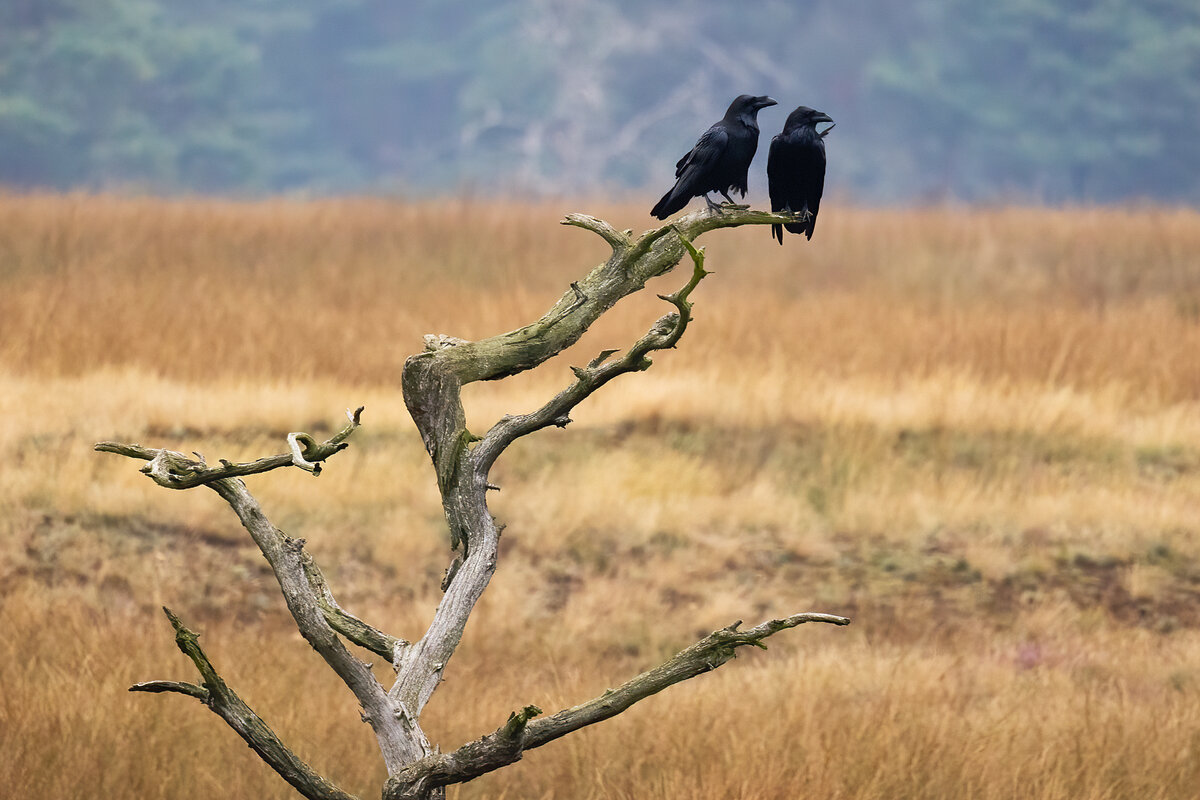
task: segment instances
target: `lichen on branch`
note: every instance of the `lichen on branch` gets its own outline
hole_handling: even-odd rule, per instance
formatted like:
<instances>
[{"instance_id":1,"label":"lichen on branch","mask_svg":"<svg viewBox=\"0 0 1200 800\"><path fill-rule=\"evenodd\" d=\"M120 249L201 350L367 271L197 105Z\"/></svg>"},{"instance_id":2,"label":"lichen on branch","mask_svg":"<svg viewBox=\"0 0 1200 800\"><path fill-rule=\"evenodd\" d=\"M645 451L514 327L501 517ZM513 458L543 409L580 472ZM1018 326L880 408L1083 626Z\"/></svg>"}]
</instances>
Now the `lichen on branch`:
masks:
<instances>
[{"instance_id":1,"label":"lichen on branch","mask_svg":"<svg viewBox=\"0 0 1200 800\"><path fill-rule=\"evenodd\" d=\"M442 586L443 596L424 635L411 642L384 633L341 608L302 539L293 539L274 527L240 478L291 465L319 475L324 461L347 446L347 438L359 427L362 408L348 414L350 424L323 443L300 431L287 435L288 451L251 462L210 466L201 455L102 441L96 449L150 462L141 470L163 487L181 489L208 486L228 503L273 569L288 607L302 635L352 691L378 741L388 775L383 794L385 800L435 800L444 796L445 786L469 780L519 760L527 750L613 716L669 686L720 667L742 646L757 646L777 632L811 621L847 625L848 619L825 614L798 614L741 631L736 624L715 632L663 663L592 700L545 717L532 704L514 712L500 728L445 754L427 740L419 720L461 640L467 621L498 566L500 527L488 509L489 473L495 462L516 439L547 427L568 425L573 408L618 376L647 369L655 352L677 347L692 318L692 293L707 274L704 251L693 244L695 237L717 228L798 222L798 215L726 207L718 211L700 210L636 237L592 216L571 213L562 223L596 232L612 249L609 258L575 282L542 317L521 328L474 342L440 334L426 335L424 349L406 360L401 379L405 402L432 460L454 555ZM466 383L505 378L535 367L577 342L596 320L623 298L644 288L648 281L671 271L687 255L694 266L688 279L676 292L658 296L673 308L626 348L606 348L584 366L572 366L573 382L532 413L503 416L480 437L468 430L460 392ZM168 611L179 645L201 673L201 683L154 680L133 686L133 691L182 694L200 700L222 716L268 763L306 797L333 800L353 799L300 762L225 684L200 649L195 635ZM369 668L343 645L343 638L389 660L397 676L386 692Z\"/></svg>"}]
</instances>

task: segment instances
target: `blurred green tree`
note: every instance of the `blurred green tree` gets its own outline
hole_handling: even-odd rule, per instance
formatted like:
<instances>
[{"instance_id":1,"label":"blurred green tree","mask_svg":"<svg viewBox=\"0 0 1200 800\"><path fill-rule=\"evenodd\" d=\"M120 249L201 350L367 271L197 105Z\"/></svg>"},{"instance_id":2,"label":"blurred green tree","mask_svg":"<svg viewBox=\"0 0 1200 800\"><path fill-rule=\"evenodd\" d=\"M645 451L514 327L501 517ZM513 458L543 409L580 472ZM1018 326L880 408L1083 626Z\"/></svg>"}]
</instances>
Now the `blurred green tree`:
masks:
<instances>
[{"instance_id":1,"label":"blurred green tree","mask_svg":"<svg viewBox=\"0 0 1200 800\"><path fill-rule=\"evenodd\" d=\"M874 201L945 198L1115 202L1140 197L1200 203L1200 143L1194 134L1200 102L1200 7L1192 0L1016 0L986 4L966 0L762 2L751 7L715 2L643 4L627 0L502 0L482 6L461 0L244 0L11 0L0 7L0 183L21 186L129 188L163 192L396 191L570 193L669 184L672 164L737 93L772 94L788 109L802 103L829 112L840 124L831 142L829 183ZM761 121L767 139L783 122L768 113ZM751 195L765 188L759 172L751 176Z\"/></svg>"},{"instance_id":2,"label":"blurred green tree","mask_svg":"<svg viewBox=\"0 0 1200 800\"><path fill-rule=\"evenodd\" d=\"M954 193L974 199L1033 192L1049 201L1077 200L1105 202L1151 193L1165 199L1200 199L1200 139L1194 135L1200 101L1200 5L1184 0L1157 0L1141 3L1112 0L1018 0L1002 3L976 3L965 0L924 0L910 6L911 20L904 45L870 65L870 103L889 123L889 134L913 148L902 160L911 187L929 193Z\"/></svg>"}]
</instances>

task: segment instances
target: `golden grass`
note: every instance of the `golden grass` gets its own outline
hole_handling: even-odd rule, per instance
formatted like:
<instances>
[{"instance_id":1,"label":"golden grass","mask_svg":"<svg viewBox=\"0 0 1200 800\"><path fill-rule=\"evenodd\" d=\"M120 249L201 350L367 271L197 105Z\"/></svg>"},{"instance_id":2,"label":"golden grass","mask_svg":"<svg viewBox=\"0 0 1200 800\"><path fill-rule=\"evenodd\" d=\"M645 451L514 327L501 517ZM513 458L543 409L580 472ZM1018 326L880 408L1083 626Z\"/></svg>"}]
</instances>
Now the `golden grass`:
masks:
<instances>
[{"instance_id":1,"label":"golden grass","mask_svg":"<svg viewBox=\"0 0 1200 800\"><path fill-rule=\"evenodd\" d=\"M695 293L697 321L677 351L659 354L650 372L623 378L578 409L573 426L524 439L497 465L493 508L507 526L500 569L425 719L444 748L496 727L512 709L531 701L549 710L595 695L717 626L805 609L851 614L852 628L782 633L773 646L451 793L457 797L560 798L1192 798L1200 781L1200 568L1200 213L1168 210L860 210L831 207L814 241L775 246L764 230L719 231L704 239L715 272ZM92 442L112 437L241 460L280 450L287 430L328 430L345 406L366 403L365 427L318 481L298 472L263 475L251 484L278 525L306 539L349 608L398 635L416 636L430 615L446 558L439 499L397 386L400 366L428 331L478 338L535 318L607 249L596 237L555 224L565 211L584 210L633 228L650 222L643 208L352 201L242 203L0 195L0 675L0 747L9 763L4 791L23 797L291 797L291 791L195 702L125 693L135 680L191 677L156 607L167 603L193 625L232 684L317 768L368 798L383 776L373 744L350 699L289 626L270 573L211 492L163 492L118 458L92 453ZM478 432L502 413L532 409L568 380L566 365L637 337L665 308L648 292L617 307L569 354L513 381L467 387L468 417Z\"/></svg>"}]
</instances>

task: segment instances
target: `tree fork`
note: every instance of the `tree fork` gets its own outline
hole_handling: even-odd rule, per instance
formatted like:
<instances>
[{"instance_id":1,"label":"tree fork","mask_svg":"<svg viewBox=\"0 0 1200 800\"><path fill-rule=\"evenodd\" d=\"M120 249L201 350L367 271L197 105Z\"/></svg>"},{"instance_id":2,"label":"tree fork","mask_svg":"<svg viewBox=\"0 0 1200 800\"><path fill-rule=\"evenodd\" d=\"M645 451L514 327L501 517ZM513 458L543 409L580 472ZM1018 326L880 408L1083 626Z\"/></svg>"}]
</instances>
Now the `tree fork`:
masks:
<instances>
[{"instance_id":1,"label":"tree fork","mask_svg":"<svg viewBox=\"0 0 1200 800\"><path fill-rule=\"evenodd\" d=\"M102 441L95 449L149 461L142 471L161 486L177 490L208 485L229 504L270 563L300 632L353 692L377 738L389 776L383 788L384 800L433 800L444 796L445 786L466 781L519 760L524 751L613 716L669 686L719 667L741 646L759 646L772 634L810 621L846 625L849 619L826 614L798 614L739 631L740 622L715 632L663 664L590 701L543 718L535 705L516 711L498 730L444 754L428 742L418 721L461 639L469 616L496 570L500 529L487 507L490 469L507 447L521 437L550 426L564 427L578 404L619 375L648 369L653 352L676 347L691 321L691 294L706 275L703 249L693 245L695 237L717 228L799 222L799 215L725 207L691 213L638 237L586 214L569 214L562 223L593 231L612 247L609 258L571 286L540 319L513 331L473 342L442 335L427 335L425 351L406 359L401 378L404 399L433 463L454 554L443 585L443 596L424 635L412 643L380 631L341 608L304 543L274 528L240 478L292 465L319 476L324 461L349 445L346 440L360 426L362 409L348 413L350 424L323 443L302 432L287 435L288 452L240 465L221 459L219 468L173 451ZM668 273L687 255L694 266L688 281L675 292L659 297L674 307L625 350L605 349L583 367L571 367L575 380L537 410L521 415L505 415L480 437L467 430L460 389L473 381L501 379L534 368L576 342L601 315L654 278ZM354 800L297 759L217 675L190 631L168 610L178 644L201 672L202 684L156 680L130 687L133 691L179 693L203 701L249 742L266 762L307 798ZM396 672L395 683L385 692L366 665L346 649L339 636L391 661Z\"/></svg>"}]
</instances>

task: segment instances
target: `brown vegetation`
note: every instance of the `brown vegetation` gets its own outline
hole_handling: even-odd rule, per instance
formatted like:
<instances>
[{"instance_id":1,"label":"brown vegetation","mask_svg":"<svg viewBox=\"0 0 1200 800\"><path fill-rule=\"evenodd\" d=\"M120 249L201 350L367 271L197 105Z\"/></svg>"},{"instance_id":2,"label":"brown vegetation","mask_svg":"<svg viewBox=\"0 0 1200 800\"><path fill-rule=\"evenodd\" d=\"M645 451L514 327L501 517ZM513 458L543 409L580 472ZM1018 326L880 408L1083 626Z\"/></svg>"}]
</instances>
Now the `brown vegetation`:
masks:
<instances>
[{"instance_id":1,"label":"brown vegetation","mask_svg":"<svg viewBox=\"0 0 1200 800\"><path fill-rule=\"evenodd\" d=\"M598 727L528 755L523 763L452 791L452 796L532 798L1193 798L1200 769L1200 214L1165 210L866 211L830 207L812 244L775 245L765 230L722 231L705 238L713 274L696 293L696 321L679 349L580 406L573 426L522 441L499 463L493 509L507 525L501 566L425 719L445 748L497 726L513 707L558 707L593 695L717 626L808 608L855 617L849 630L805 630ZM90 451L108 437L240 460L278 451L287 430L323 431L346 406L367 405L363 430L319 479L293 470L251 480L275 523L308 541L347 608L400 636L424 629L447 558L433 474L398 392L399 365L429 331L471 338L506 330L538 315L605 250L596 237L555 224L565 211L583 210L635 229L650 223L642 208L372 201L237 203L0 196L0 536L0 747L8 764L5 792L24 797L289 797L291 790L195 703L127 694L135 680L189 675L157 606L170 605L198 630L215 663L300 755L352 791L380 782L378 756L350 698L295 635L266 566L218 499L195 492L166 495L125 464ZM468 412L477 427L507 411L528 411L569 380L563 358L509 382L468 387ZM641 334L664 306L650 295L617 308L564 360L574 364Z\"/></svg>"}]
</instances>

